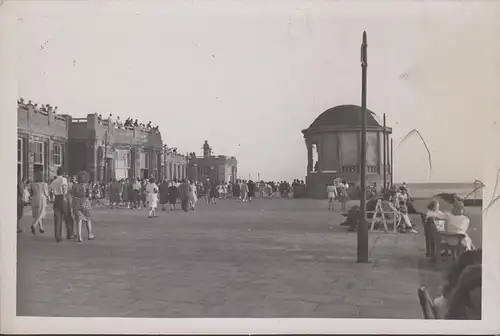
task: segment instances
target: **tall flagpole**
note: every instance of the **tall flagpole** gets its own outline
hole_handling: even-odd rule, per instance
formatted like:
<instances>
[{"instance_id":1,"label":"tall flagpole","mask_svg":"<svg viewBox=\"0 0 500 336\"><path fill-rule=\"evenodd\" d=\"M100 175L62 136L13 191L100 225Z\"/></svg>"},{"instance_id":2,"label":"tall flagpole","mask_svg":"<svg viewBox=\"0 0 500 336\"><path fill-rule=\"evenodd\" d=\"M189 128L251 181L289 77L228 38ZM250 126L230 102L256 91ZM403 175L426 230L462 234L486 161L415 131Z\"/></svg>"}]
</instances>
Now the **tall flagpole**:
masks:
<instances>
[{"instance_id":1,"label":"tall flagpole","mask_svg":"<svg viewBox=\"0 0 500 336\"><path fill-rule=\"evenodd\" d=\"M364 31L363 36L361 50L362 83L361 130L361 150L360 165L361 189L360 212L360 216L357 229L357 262L364 263L368 262L368 228L366 220L366 126L366 113L367 115L366 106L367 72L367 38L366 31Z\"/></svg>"},{"instance_id":2,"label":"tall flagpole","mask_svg":"<svg viewBox=\"0 0 500 336\"><path fill-rule=\"evenodd\" d=\"M387 178L387 160L386 131L386 115L384 112L383 117L383 185L382 189L384 193L386 192Z\"/></svg>"}]
</instances>

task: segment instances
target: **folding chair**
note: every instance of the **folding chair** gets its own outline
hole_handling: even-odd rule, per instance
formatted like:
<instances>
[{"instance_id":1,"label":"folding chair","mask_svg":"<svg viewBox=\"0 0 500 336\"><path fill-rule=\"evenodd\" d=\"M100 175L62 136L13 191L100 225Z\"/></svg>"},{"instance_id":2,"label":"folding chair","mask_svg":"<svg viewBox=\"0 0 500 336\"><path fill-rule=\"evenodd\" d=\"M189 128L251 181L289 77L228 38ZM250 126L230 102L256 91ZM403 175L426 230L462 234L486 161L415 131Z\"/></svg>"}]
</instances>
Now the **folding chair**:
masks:
<instances>
[{"instance_id":1,"label":"folding chair","mask_svg":"<svg viewBox=\"0 0 500 336\"><path fill-rule=\"evenodd\" d=\"M436 319L436 314L434 305L429 293L425 287L426 286L420 286L417 291L418 295L419 302L421 307L424 318L425 319Z\"/></svg>"}]
</instances>

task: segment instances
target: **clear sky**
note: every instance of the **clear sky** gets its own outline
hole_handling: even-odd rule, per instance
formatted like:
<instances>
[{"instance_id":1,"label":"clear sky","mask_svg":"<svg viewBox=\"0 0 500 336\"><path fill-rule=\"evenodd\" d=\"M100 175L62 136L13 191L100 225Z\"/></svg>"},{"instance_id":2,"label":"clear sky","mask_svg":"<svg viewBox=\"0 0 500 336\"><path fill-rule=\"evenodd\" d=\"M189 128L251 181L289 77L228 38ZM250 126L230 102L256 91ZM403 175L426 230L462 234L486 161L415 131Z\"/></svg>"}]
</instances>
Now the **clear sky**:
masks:
<instances>
[{"instance_id":1,"label":"clear sky","mask_svg":"<svg viewBox=\"0 0 500 336\"><path fill-rule=\"evenodd\" d=\"M368 108L380 115L386 112L388 123L394 130L396 180L429 180L427 153L415 135L397 148L400 140L412 129L418 129L432 151L434 181L471 181L480 177L483 154L481 130L499 118L500 66L498 31L499 2L471 2L342 1L157 1L12 1L2 5L16 13L19 49L19 96L38 102L59 106L59 111L79 117L95 112L137 118L159 125L165 143L183 152L196 151L200 156L202 143L207 139L216 153L238 156L240 175L276 179L305 178L306 150L301 130L307 128L321 112L336 105L361 103L360 41L364 29L368 35Z\"/></svg>"}]
</instances>

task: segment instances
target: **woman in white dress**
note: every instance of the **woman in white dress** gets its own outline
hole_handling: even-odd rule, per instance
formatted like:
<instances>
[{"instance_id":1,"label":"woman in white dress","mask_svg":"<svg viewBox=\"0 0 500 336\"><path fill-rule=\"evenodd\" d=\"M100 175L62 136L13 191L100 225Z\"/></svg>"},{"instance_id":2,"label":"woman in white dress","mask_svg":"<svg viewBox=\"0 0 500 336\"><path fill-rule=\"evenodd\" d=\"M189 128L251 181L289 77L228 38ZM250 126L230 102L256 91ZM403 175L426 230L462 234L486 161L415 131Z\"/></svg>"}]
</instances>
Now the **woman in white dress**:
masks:
<instances>
[{"instance_id":1,"label":"woman in white dress","mask_svg":"<svg viewBox=\"0 0 500 336\"><path fill-rule=\"evenodd\" d=\"M332 183L328 185L327 185L326 189L328 197L328 210L334 210L334 204L333 206L334 201L337 196L337 187Z\"/></svg>"},{"instance_id":2,"label":"woman in white dress","mask_svg":"<svg viewBox=\"0 0 500 336\"><path fill-rule=\"evenodd\" d=\"M149 211L148 218L150 218L157 217L156 213L156 209L158 205L158 202L159 188L154 181L155 180L151 178L145 188L147 202L149 203Z\"/></svg>"},{"instance_id":3,"label":"woman in white dress","mask_svg":"<svg viewBox=\"0 0 500 336\"><path fill-rule=\"evenodd\" d=\"M31 200L33 219L34 219L33 223L30 228L33 235L37 234L36 233L36 228L38 227L40 233L44 233L42 221L45 218L47 202L49 198L49 192L47 183L43 181L43 177L41 173L37 171L35 182L31 184L32 196Z\"/></svg>"},{"instance_id":4,"label":"woman in white dress","mask_svg":"<svg viewBox=\"0 0 500 336\"><path fill-rule=\"evenodd\" d=\"M448 214L446 219L444 228L446 233L458 234L462 234L466 237L462 240L462 244L467 251L475 249L471 239L467 232L470 224L470 219L464 215L464 205L461 201L457 201L453 206L451 214Z\"/></svg>"},{"instance_id":5,"label":"woman in white dress","mask_svg":"<svg viewBox=\"0 0 500 336\"><path fill-rule=\"evenodd\" d=\"M191 186L188 197L189 201L189 206L191 210L195 210L195 206L197 202L198 199L197 194L197 189L196 185L194 181L193 180L190 184Z\"/></svg>"}]
</instances>

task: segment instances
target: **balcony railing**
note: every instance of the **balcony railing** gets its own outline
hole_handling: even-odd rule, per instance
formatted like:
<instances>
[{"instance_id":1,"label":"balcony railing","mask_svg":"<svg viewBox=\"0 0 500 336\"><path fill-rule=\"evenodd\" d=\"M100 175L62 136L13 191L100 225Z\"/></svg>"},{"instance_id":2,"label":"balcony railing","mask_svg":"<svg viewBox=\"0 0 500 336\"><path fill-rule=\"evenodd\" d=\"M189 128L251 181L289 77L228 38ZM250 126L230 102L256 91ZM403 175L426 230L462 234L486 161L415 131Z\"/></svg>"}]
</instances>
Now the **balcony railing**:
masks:
<instances>
[{"instance_id":1,"label":"balcony railing","mask_svg":"<svg viewBox=\"0 0 500 336\"><path fill-rule=\"evenodd\" d=\"M342 173L358 173L360 168L359 167L358 165L344 165L346 166L342 166L341 169ZM370 174L374 174L378 173L378 169L376 165L367 165L366 170L367 173Z\"/></svg>"},{"instance_id":2,"label":"balcony railing","mask_svg":"<svg viewBox=\"0 0 500 336\"><path fill-rule=\"evenodd\" d=\"M342 166L341 169L342 173L354 173L358 172L358 166L356 165L344 165L346 166Z\"/></svg>"}]
</instances>

